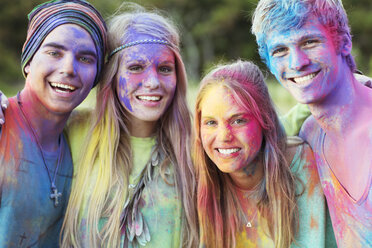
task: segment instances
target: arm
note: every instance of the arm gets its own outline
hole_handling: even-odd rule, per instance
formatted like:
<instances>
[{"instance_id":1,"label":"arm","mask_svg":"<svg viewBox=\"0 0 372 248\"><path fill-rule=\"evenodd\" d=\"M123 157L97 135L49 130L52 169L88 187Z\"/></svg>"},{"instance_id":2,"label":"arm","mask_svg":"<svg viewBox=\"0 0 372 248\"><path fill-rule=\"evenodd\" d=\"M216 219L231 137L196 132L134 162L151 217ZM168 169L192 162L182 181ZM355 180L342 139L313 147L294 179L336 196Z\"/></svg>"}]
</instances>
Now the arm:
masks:
<instances>
[{"instance_id":1,"label":"arm","mask_svg":"<svg viewBox=\"0 0 372 248\"><path fill-rule=\"evenodd\" d=\"M0 91L0 102L1 106L0 111L0 125L3 125L5 121L4 112L7 108L9 104L8 98L4 95L2 91Z\"/></svg>"}]
</instances>

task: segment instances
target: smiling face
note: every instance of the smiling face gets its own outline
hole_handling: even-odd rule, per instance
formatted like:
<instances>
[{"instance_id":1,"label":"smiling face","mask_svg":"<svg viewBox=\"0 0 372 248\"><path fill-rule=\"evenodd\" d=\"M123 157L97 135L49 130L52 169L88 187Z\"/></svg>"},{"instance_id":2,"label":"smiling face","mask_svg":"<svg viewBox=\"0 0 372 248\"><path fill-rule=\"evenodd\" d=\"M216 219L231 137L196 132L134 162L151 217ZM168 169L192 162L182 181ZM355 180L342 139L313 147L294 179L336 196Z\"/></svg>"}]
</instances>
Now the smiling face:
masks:
<instances>
[{"instance_id":1,"label":"smiling face","mask_svg":"<svg viewBox=\"0 0 372 248\"><path fill-rule=\"evenodd\" d=\"M297 101L306 104L320 102L333 91L336 87L341 85L344 71L349 69L347 65L343 60L342 55L345 56L350 53L351 46L344 46L340 49L335 48L330 32L320 23L318 19L313 17L308 19L306 23L300 28L295 30L281 31L271 31L267 37L268 66L271 71L282 85L287 88Z\"/></svg>"},{"instance_id":2,"label":"smiling face","mask_svg":"<svg viewBox=\"0 0 372 248\"><path fill-rule=\"evenodd\" d=\"M30 90L34 96L38 99L45 108L54 113L69 113L86 98L92 87L97 73L97 53L94 42L88 32L79 26L72 24L64 24L57 27L49 33L30 62L24 69L27 74L26 81L26 90Z\"/></svg>"},{"instance_id":3,"label":"smiling face","mask_svg":"<svg viewBox=\"0 0 372 248\"><path fill-rule=\"evenodd\" d=\"M116 78L117 82L117 93L122 105L130 115L130 122L133 127L145 127L151 131L155 127L156 123L165 112L169 106L173 98L176 88L177 79L176 72L175 58L174 54L168 46L160 44L139 44L134 46L127 48L122 51L118 72ZM145 130L140 131L145 133Z\"/></svg>"},{"instance_id":4,"label":"smiling face","mask_svg":"<svg viewBox=\"0 0 372 248\"><path fill-rule=\"evenodd\" d=\"M222 84L216 84L208 87L200 104L201 115L200 118L200 134L203 147L209 157L223 173L240 173L248 168L250 163L254 162L260 150L263 138L261 126L255 117L243 107L239 105L230 93Z\"/></svg>"}]
</instances>

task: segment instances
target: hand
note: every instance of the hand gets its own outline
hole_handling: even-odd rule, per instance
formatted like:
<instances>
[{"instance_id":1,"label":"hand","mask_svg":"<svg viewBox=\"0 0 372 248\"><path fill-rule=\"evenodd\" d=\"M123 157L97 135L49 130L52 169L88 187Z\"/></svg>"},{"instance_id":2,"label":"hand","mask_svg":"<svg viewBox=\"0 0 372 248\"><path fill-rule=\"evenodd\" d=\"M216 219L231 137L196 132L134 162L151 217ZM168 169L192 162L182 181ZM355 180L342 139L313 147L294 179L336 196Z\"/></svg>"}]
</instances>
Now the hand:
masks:
<instances>
[{"instance_id":1,"label":"hand","mask_svg":"<svg viewBox=\"0 0 372 248\"><path fill-rule=\"evenodd\" d=\"M372 79L364 75L356 73L354 73L354 75L358 82L363 84L369 87L372 87Z\"/></svg>"},{"instance_id":2,"label":"hand","mask_svg":"<svg viewBox=\"0 0 372 248\"><path fill-rule=\"evenodd\" d=\"M7 108L9 104L8 98L4 95L2 91L0 91L0 102L1 106L0 111L0 125L3 125L5 122L4 112Z\"/></svg>"}]
</instances>

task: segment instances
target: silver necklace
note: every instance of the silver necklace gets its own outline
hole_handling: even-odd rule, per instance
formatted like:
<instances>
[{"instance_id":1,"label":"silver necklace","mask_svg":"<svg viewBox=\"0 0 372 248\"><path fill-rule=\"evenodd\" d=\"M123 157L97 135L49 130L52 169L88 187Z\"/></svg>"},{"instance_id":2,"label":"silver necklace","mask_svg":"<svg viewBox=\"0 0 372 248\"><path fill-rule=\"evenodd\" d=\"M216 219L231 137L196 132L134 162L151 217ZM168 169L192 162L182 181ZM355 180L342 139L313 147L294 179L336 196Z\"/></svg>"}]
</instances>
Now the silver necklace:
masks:
<instances>
[{"instance_id":1,"label":"silver necklace","mask_svg":"<svg viewBox=\"0 0 372 248\"><path fill-rule=\"evenodd\" d=\"M248 220L246 215L243 211L243 216L245 220L246 224L246 227L250 228L254 226L253 225L252 223L255 219L257 215L258 210L256 208L256 210L253 217L252 216L251 220Z\"/></svg>"},{"instance_id":2,"label":"silver necklace","mask_svg":"<svg viewBox=\"0 0 372 248\"><path fill-rule=\"evenodd\" d=\"M45 167L48 175L51 186L51 189L52 193L50 194L50 198L53 202L54 199L54 205L56 208L59 204L59 199L62 195L62 193L57 191L58 190L55 184L57 174L61 163L62 157L62 150L61 139L60 137L59 144L59 149L58 147L59 152L58 159L53 178L52 177L48 167L47 166L41 146L35 131L34 130L30 122L27 117L22 108L22 103L20 97L20 92L18 92L17 97L17 99L18 105L23 117L25 120L36 142L43 161Z\"/></svg>"}]
</instances>

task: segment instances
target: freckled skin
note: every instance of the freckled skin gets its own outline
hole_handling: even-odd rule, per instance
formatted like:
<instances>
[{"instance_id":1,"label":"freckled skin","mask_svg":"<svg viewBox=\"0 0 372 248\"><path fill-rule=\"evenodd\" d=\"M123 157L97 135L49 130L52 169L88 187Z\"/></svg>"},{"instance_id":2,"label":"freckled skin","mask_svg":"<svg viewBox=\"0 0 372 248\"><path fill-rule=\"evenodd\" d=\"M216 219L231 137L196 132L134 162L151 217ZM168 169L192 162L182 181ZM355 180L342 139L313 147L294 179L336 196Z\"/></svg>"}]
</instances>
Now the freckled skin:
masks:
<instances>
[{"instance_id":1,"label":"freckled skin","mask_svg":"<svg viewBox=\"0 0 372 248\"><path fill-rule=\"evenodd\" d=\"M260 125L254 116L236 102L232 95L221 85L215 85L209 87L206 92L201 103L201 128L200 128L202 144L209 157L222 172L229 173L232 178L244 178L244 180L252 180L248 175L252 175L256 167L256 159L261 147L263 137ZM217 148L229 149L236 148L240 150L229 155L225 155L220 153Z\"/></svg>"},{"instance_id":2,"label":"freckled skin","mask_svg":"<svg viewBox=\"0 0 372 248\"><path fill-rule=\"evenodd\" d=\"M342 81L342 65L343 61L342 57L342 53L337 51L329 32L325 27L321 25L317 18L312 17L300 29L284 31L271 31L267 38L268 64L271 71L282 85L289 90L298 102L306 104L319 102L331 94ZM309 81L304 83L295 83L291 78L305 76L312 73L318 73L316 77Z\"/></svg>"},{"instance_id":3,"label":"freckled skin","mask_svg":"<svg viewBox=\"0 0 372 248\"><path fill-rule=\"evenodd\" d=\"M121 58L116 79L118 83L117 88L118 96L121 101L122 105L130 115L132 127L145 126L145 129L150 131L155 127L156 123L165 112L171 103L176 89L177 79L176 75L175 60L174 54L168 46L159 44L141 44L124 49L121 53ZM140 96L160 97L158 101L152 101L140 99ZM137 41L143 37L138 37Z\"/></svg>"}]
</instances>

